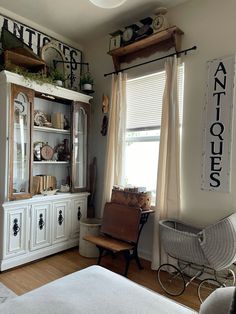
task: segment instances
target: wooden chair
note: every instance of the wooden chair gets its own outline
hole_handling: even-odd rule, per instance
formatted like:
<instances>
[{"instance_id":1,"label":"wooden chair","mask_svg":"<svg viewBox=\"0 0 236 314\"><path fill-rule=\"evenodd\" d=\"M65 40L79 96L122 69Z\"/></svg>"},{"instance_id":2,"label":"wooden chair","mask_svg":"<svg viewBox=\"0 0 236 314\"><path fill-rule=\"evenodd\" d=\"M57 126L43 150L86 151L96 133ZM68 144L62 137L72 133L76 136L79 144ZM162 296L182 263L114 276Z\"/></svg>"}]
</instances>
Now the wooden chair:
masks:
<instances>
[{"instance_id":1,"label":"wooden chair","mask_svg":"<svg viewBox=\"0 0 236 314\"><path fill-rule=\"evenodd\" d=\"M131 258L135 258L139 268L142 269L138 256L137 251L137 245L139 237L139 231L141 215L141 208L131 207L114 203L106 203L103 216L101 228L101 235L96 236L88 235L84 237L84 239L94 244L98 247L99 251L99 255L97 264L100 265L101 259L104 252L120 253L121 252L123 253L126 261L124 275L127 276L129 266Z\"/></svg>"}]
</instances>

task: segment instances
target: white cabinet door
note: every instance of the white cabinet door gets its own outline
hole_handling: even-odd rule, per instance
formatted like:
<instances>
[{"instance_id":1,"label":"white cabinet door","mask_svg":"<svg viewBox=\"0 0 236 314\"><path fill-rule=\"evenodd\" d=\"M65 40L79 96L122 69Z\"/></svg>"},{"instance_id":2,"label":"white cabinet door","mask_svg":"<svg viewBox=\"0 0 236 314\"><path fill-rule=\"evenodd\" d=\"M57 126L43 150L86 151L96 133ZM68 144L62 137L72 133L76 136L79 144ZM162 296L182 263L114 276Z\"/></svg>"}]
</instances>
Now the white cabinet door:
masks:
<instances>
[{"instance_id":1,"label":"white cabinet door","mask_svg":"<svg viewBox=\"0 0 236 314\"><path fill-rule=\"evenodd\" d=\"M41 203L43 204L32 205L31 230L31 234L30 249L33 250L39 249L51 245L51 236L50 232L51 226L51 203Z\"/></svg>"},{"instance_id":2,"label":"white cabinet door","mask_svg":"<svg viewBox=\"0 0 236 314\"><path fill-rule=\"evenodd\" d=\"M68 240L69 232L68 225L69 227L69 216L70 212L69 211L69 205L70 201L59 201L53 203L53 237L52 244Z\"/></svg>"},{"instance_id":3,"label":"white cabinet door","mask_svg":"<svg viewBox=\"0 0 236 314\"><path fill-rule=\"evenodd\" d=\"M29 207L25 206L17 209L8 210L4 212L5 217L4 222L5 220L5 228L6 232L4 232L5 241L4 242L5 246L4 253L5 258L20 255L26 253L27 249L27 237L26 233L28 228L27 221L28 208Z\"/></svg>"},{"instance_id":4,"label":"white cabinet door","mask_svg":"<svg viewBox=\"0 0 236 314\"><path fill-rule=\"evenodd\" d=\"M72 206L71 211L72 209L71 216L71 237L74 238L79 238L80 220L84 218L87 218L87 198L83 199L74 199L72 202Z\"/></svg>"}]
</instances>

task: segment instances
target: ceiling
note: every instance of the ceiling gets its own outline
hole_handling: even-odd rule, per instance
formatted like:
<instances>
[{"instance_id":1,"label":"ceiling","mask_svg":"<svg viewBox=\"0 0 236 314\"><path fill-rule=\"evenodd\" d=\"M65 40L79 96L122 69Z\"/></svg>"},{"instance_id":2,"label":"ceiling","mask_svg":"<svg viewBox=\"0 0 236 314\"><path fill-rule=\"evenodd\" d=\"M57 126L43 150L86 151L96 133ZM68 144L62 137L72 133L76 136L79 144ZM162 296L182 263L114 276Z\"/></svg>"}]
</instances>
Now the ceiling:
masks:
<instances>
[{"instance_id":1,"label":"ceiling","mask_svg":"<svg viewBox=\"0 0 236 314\"><path fill-rule=\"evenodd\" d=\"M115 31L120 28L128 25L152 14L157 7L164 6L168 8L172 7L187 1L188 0L128 0L120 7L112 9L104 9L96 7L88 0L18 0L0 0L0 7L1 7L30 20L67 38L77 43L85 43L95 37L105 35Z\"/></svg>"}]
</instances>

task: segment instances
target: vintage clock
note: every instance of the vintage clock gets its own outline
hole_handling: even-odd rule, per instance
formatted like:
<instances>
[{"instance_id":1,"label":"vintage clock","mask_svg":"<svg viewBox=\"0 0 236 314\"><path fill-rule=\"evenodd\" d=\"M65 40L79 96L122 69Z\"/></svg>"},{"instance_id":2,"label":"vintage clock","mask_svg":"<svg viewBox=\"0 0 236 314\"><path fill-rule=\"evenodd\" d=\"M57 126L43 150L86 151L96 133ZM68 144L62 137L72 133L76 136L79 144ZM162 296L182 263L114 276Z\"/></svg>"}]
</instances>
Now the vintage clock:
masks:
<instances>
[{"instance_id":1,"label":"vintage clock","mask_svg":"<svg viewBox=\"0 0 236 314\"><path fill-rule=\"evenodd\" d=\"M165 29L168 28L169 24L165 15L167 13L167 9L165 8L160 8L155 11L156 17L153 18L152 27L154 32L157 32Z\"/></svg>"},{"instance_id":2,"label":"vintage clock","mask_svg":"<svg viewBox=\"0 0 236 314\"><path fill-rule=\"evenodd\" d=\"M53 148L46 143L46 144L42 146L41 151L41 156L43 160L52 160L54 153L54 152Z\"/></svg>"},{"instance_id":3,"label":"vintage clock","mask_svg":"<svg viewBox=\"0 0 236 314\"><path fill-rule=\"evenodd\" d=\"M122 36L123 44L128 44L134 41L136 36L136 31L140 28L137 25L133 24L131 25L126 27L124 31Z\"/></svg>"}]
</instances>

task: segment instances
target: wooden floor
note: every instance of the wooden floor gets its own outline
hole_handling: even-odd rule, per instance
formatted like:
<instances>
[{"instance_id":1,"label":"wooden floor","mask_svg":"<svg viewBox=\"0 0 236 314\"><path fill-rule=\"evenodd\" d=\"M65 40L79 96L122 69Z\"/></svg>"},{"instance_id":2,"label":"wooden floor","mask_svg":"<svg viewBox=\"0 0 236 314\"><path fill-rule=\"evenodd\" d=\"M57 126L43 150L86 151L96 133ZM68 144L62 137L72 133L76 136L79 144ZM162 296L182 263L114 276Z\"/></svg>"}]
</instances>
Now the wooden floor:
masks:
<instances>
[{"instance_id":1,"label":"wooden floor","mask_svg":"<svg viewBox=\"0 0 236 314\"><path fill-rule=\"evenodd\" d=\"M37 261L17 268L0 273L0 281L17 294L20 295L46 284L54 280L94 264L96 264L96 259L86 258L79 255L78 248L74 248ZM144 286L162 294L165 295L159 286L156 277L156 272L150 269L150 262L142 260L143 270L139 270L135 262L131 261L128 278ZM197 295L197 288L195 284L190 284L182 295L173 299L178 302L186 305L198 311L200 304ZM101 265L117 273L122 273L124 269L124 261L121 256L114 259L110 256L107 256L102 259Z\"/></svg>"}]
</instances>

